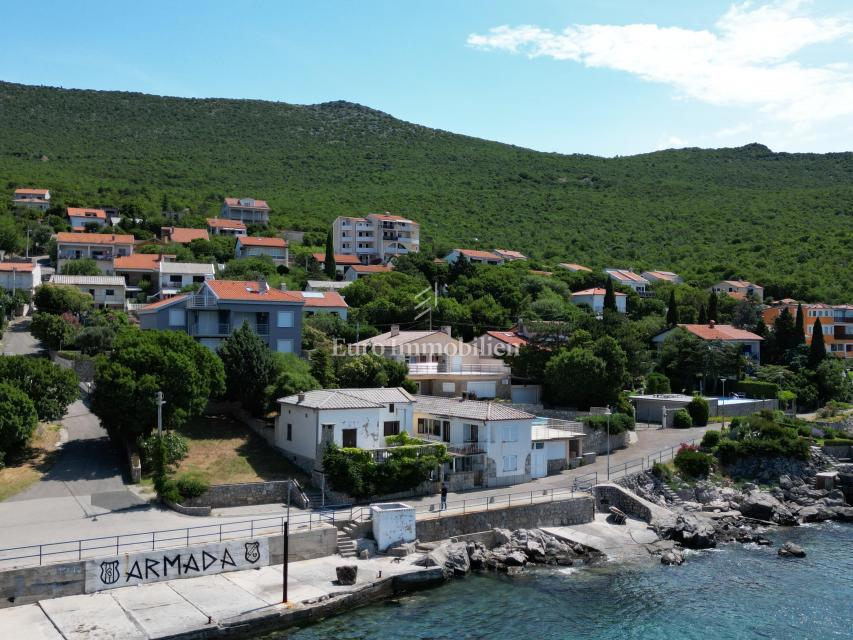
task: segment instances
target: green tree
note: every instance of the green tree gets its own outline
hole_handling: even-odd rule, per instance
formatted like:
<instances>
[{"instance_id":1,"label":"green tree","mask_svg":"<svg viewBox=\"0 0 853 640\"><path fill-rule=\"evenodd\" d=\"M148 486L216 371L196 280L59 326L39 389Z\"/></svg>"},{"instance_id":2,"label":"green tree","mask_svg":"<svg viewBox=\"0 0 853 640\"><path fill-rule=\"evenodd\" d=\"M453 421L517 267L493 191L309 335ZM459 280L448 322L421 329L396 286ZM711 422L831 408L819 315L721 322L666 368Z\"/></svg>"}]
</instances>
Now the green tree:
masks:
<instances>
[{"instance_id":1,"label":"green tree","mask_svg":"<svg viewBox=\"0 0 853 640\"><path fill-rule=\"evenodd\" d=\"M220 344L217 352L224 366L227 397L232 400L239 400L248 411L255 415L262 415L266 408L267 402L266 388L273 382L274 368L272 353L265 342L251 328L248 322L244 321L242 325Z\"/></svg>"},{"instance_id":2,"label":"green tree","mask_svg":"<svg viewBox=\"0 0 853 640\"><path fill-rule=\"evenodd\" d=\"M828 357L819 363L814 373L814 381L820 401L824 403L831 401L846 402L853 402L853 380L850 375L845 373L845 367L839 358Z\"/></svg>"},{"instance_id":3,"label":"green tree","mask_svg":"<svg viewBox=\"0 0 853 640\"><path fill-rule=\"evenodd\" d=\"M785 353L797 346L798 343L794 321L786 306L781 312L774 322L774 345L776 361L781 361Z\"/></svg>"},{"instance_id":4,"label":"green tree","mask_svg":"<svg viewBox=\"0 0 853 640\"><path fill-rule=\"evenodd\" d=\"M812 338L809 351L808 360L808 365L810 369L816 369L821 362L826 358L827 354L824 339L822 326L820 318L817 318L813 326L812 333Z\"/></svg>"},{"instance_id":5,"label":"green tree","mask_svg":"<svg viewBox=\"0 0 853 640\"><path fill-rule=\"evenodd\" d=\"M103 275L95 260L88 258L82 258L80 259L67 261L62 267L60 271L61 275L75 275L96 276Z\"/></svg>"},{"instance_id":6,"label":"green tree","mask_svg":"<svg viewBox=\"0 0 853 640\"><path fill-rule=\"evenodd\" d=\"M617 311L616 299L613 287L613 282L611 278L608 278L605 285L605 294L603 304L603 310Z\"/></svg>"},{"instance_id":7,"label":"green tree","mask_svg":"<svg viewBox=\"0 0 853 640\"><path fill-rule=\"evenodd\" d=\"M13 218L9 216L4 215L0 217L0 250L10 253L18 253L24 245L23 237Z\"/></svg>"},{"instance_id":8,"label":"green tree","mask_svg":"<svg viewBox=\"0 0 853 640\"><path fill-rule=\"evenodd\" d=\"M671 392L670 381L666 376L660 373L655 372L648 375L646 380L645 393L648 394L667 394Z\"/></svg>"},{"instance_id":9,"label":"green tree","mask_svg":"<svg viewBox=\"0 0 853 640\"><path fill-rule=\"evenodd\" d=\"M363 388L394 387L401 386L409 390L413 389L412 383L406 378L407 368L405 363L399 362L374 354L366 354L343 360L339 366L336 375L339 386L343 388Z\"/></svg>"},{"instance_id":10,"label":"green tree","mask_svg":"<svg viewBox=\"0 0 853 640\"><path fill-rule=\"evenodd\" d=\"M597 403L599 399L596 387L588 382L603 379L606 375L606 367L605 362L590 351L585 349L576 348L569 350L562 350L549 360L545 368L545 390L548 401L559 406L574 407L580 410L586 410Z\"/></svg>"},{"instance_id":11,"label":"green tree","mask_svg":"<svg viewBox=\"0 0 853 640\"><path fill-rule=\"evenodd\" d=\"M6 382L0 382L0 462L8 453L17 451L24 447L34 431L38 421L37 414L33 403L24 391Z\"/></svg>"},{"instance_id":12,"label":"green tree","mask_svg":"<svg viewBox=\"0 0 853 640\"><path fill-rule=\"evenodd\" d=\"M213 352L183 332L128 329L117 335L110 357L98 360L91 406L106 428L126 438L136 439L138 435L147 435L157 424L155 393L161 390L167 403L163 406L163 420L165 429L176 429L193 417L201 414L210 398L222 395L225 390L225 377L223 363Z\"/></svg>"},{"instance_id":13,"label":"green tree","mask_svg":"<svg viewBox=\"0 0 853 640\"><path fill-rule=\"evenodd\" d=\"M13 385L25 393L32 401L39 420L46 421L63 418L67 409L79 396L79 380L74 372L54 364L47 359L24 356L7 356L0 359L0 380Z\"/></svg>"},{"instance_id":14,"label":"green tree","mask_svg":"<svg viewBox=\"0 0 853 640\"><path fill-rule=\"evenodd\" d=\"M336 276L336 264L334 251L333 236L331 229L328 232L326 239L325 248L324 271L327 277L334 280Z\"/></svg>"},{"instance_id":15,"label":"green tree","mask_svg":"<svg viewBox=\"0 0 853 640\"><path fill-rule=\"evenodd\" d=\"M313 377L321 386L321 388L333 388L337 386L337 380L331 354L327 349L315 349L310 356L310 372Z\"/></svg>"},{"instance_id":16,"label":"green tree","mask_svg":"<svg viewBox=\"0 0 853 640\"><path fill-rule=\"evenodd\" d=\"M706 399L699 395L695 395L686 408L691 417L693 425L698 426L706 426L709 418L709 404Z\"/></svg>"},{"instance_id":17,"label":"green tree","mask_svg":"<svg viewBox=\"0 0 853 640\"><path fill-rule=\"evenodd\" d=\"M708 324L708 319L706 309L704 304L701 304L699 308L698 321L697 319L698 324Z\"/></svg>"},{"instance_id":18,"label":"green tree","mask_svg":"<svg viewBox=\"0 0 853 640\"><path fill-rule=\"evenodd\" d=\"M278 408L277 401L280 398L315 389L321 388L320 384L311 374L311 366L306 361L291 353L273 353L273 367L272 384L267 388L268 404L268 410L273 411Z\"/></svg>"},{"instance_id":19,"label":"green tree","mask_svg":"<svg viewBox=\"0 0 853 640\"><path fill-rule=\"evenodd\" d=\"M797 344L805 344L805 337L804 320L802 304L798 303L797 307L794 331L794 337Z\"/></svg>"},{"instance_id":20,"label":"green tree","mask_svg":"<svg viewBox=\"0 0 853 640\"><path fill-rule=\"evenodd\" d=\"M674 289L670 291L670 295L666 313L666 322L668 326L672 327L678 324L678 309L675 295L675 291Z\"/></svg>"},{"instance_id":21,"label":"green tree","mask_svg":"<svg viewBox=\"0 0 853 640\"><path fill-rule=\"evenodd\" d=\"M713 321L718 323L718 298L717 294L712 290L709 295L707 311L707 318L708 322Z\"/></svg>"},{"instance_id":22,"label":"green tree","mask_svg":"<svg viewBox=\"0 0 853 640\"><path fill-rule=\"evenodd\" d=\"M605 364L605 374L596 380L586 381L597 388L596 404L603 406L615 405L619 398L620 393L627 379L627 357L615 339L609 336L602 336L594 344L591 352Z\"/></svg>"},{"instance_id":23,"label":"green tree","mask_svg":"<svg viewBox=\"0 0 853 640\"><path fill-rule=\"evenodd\" d=\"M33 299L34 304L37 310L44 313L59 315L67 312L77 314L87 310L92 306L92 298L89 294L83 293L74 287L70 286L45 284L38 287L35 292Z\"/></svg>"},{"instance_id":24,"label":"green tree","mask_svg":"<svg viewBox=\"0 0 853 640\"><path fill-rule=\"evenodd\" d=\"M47 347L52 350L59 350L73 347L80 330L79 324L74 316L69 314L57 315L40 312L33 315L30 330L33 336L44 342Z\"/></svg>"}]
</instances>

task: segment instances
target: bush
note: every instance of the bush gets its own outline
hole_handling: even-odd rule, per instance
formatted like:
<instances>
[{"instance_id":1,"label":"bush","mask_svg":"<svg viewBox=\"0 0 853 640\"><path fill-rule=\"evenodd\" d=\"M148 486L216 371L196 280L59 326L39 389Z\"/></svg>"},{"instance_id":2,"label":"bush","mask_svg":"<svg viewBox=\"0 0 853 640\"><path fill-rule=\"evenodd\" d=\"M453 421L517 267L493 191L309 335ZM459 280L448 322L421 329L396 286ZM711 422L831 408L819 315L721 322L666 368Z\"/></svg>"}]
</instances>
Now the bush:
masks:
<instances>
[{"instance_id":1,"label":"bush","mask_svg":"<svg viewBox=\"0 0 853 640\"><path fill-rule=\"evenodd\" d=\"M684 475L693 478L707 477L712 467L714 459L710 454L703 453L692 447L686 446L682 446L674 458L674 464L679 471Z\"/></svg>"},{"instance_id":2,"label":"bush","mask_svg":"<svg viewBox=\"0 0 853 640\"><path fill-rule=\"evenodd\" d=\"M664 374L655 372L656 373L650 373L646 380L645 394L666 394L671 392L671 388L669 379Z\"/></svg>"},{"instance_id":3,"label":"bush","mask_svg":"<svg viewBox=\"0 0 853 640\"><path fill-rule=\"evenodd\" d=\"M673 414L673 427L679 429L684 429L691 428L693 425L692 417L688 411L684 409L680 409Z\"/></svg>"},{"instance_id":4,"label":"bush","mask_svg":"<svg viewBox=\"0 0 853 640\"><path fill-rule=\"evenodd\" d=\"M743 393L752 398L763 399L775 399L778 397L779 389L778 385L774 383L751 380L743 380L735 383L732 390L739 393Z\"/></svg>"},{"instance_id":5,"label":"bush","mask_svg":"<svg viewBox=\"0 0 853 640\"><path fill-rule=\"evenodd\" d=\"M187 500L201 496L209 489L209 483L197 473L188 472L181 475L175 480L175 484L179 493L184 500Z\"/></svg>"},{"instance_id":6,"label":"bush","mask_svg":"<svg viewBox=\"0 0 853 640\"><path fill-rule=\"evenodd\" d=\"M32 335L42 341L52 350L60 350L64 347L74 346L79 329L79 323L74 319L52 314L39 312L34 314L30 327Z\"/></svg>"},{"instance_id":7,"label":"bush","mask_svg":"<svg viewBox=\"0 0 853 640\"><path fill-rule=\"evenodd\" d=\"M6 453L24 448L36 427L38 419L35 406L25 392L10 384L3 382L0 386L0 452Z\"/></svg>"},{"instance_id":8,"label":"bush","mask_svg":"<svg viewBox=\"0 0 853 640\"><path fill-rule=\"evenodd\" d=\"M718 445L721 439L721 432L714 430L708 430L704 435L701 442L701 446L706 449L712 449Z\"/></svg>"},{"instance_id":9,"label":"bush","mask_svg":"<svg viewBox=\"0 0 853 640\"><path fill-rule=\"evenodd\" d=\"M672 478L672 472L669 466L663 463L658 462L654 462L652 468L652 474L657 478L664 482L669 482Z\"/></svg>"},{"instance_id":10,"label":"bush","mask_svg":"<svg viewBox=\"0 0 853 640\"><path fill-rule=\"evenodd\" d=\"M163 433L163 443L165 454L165 465L171 465L180 462L188 453L188 443L185 437L173 430L168 430ZM158 438L156 434L153 434L146 438L139 438L137 442L140 458L143 468L149 471L154 471L154 456L156 452Z\"/></svg>"},{"instance_id":11,"label":"bush","mask_svg":"<svg viewBox=\"0 0 853 640\"><path fill-rule=\"evenodd\" d=\"M610 415L610 424L609 429L611 435L617 435L629 430L634 430L635 424L632 416L621 413L615 413ZM584 418L583 422L591 428L601 431L607 431L607 416L601 415L592 415Z\"/></svg>"},{"instance_id":12,"label":"bush","mask_svg":"<svg viewBox=\"0 0 853 640\"><path fill-rule=\"evenodd\" d=\"M707 426L710 411L708 402L703 397L696 395L693 398L687 406L687 410L691 417L692 421L695 426Z\"/></svg>"},{"instance_id":13,"label":"bush","mask_svg":"<svg viewBox=\"0 0 853 640\"><path fill-rule=\"evenodd\" d=\"M20 389L30 398L36 410L39 420L45 421L61 419L70 405L79 397L79 382L76 374L71 370L62 368L46 359L23 356L8 356L0 358L0 379Z\"/></svg>"}]
</instances>

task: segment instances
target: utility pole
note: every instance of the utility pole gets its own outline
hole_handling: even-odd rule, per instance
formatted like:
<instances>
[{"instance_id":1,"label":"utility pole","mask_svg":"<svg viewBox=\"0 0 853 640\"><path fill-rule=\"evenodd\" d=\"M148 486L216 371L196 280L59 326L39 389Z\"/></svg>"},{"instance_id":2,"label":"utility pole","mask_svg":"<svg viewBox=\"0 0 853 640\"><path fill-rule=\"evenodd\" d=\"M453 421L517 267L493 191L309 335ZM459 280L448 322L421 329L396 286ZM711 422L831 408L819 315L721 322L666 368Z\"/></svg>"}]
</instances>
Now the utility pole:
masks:
<instances>
[{"instance_id":1,"label":"utility pole","mask_svg":"<svg viewBox=\"0 0 853 640\"><path fill-rule=\"evenodd\" d=\"M611 410L609 406L608 406L605 413L606 417L607 431L606 429L607 439L607 476L608 482L610 479L610 422Z\"/></svg>"},{"instance_id":2,"label":"utility pole","mask_svg":"<svg viewBox=\"0 0 853 640\"><path fill-rule=\"evenodd\" d=\"M165 402L163 398L164 394L159 390L155 395L157 406L157 418L158 438L162 438L162 407Z\"/></svg>"},{"instance_id":3,"label":"utility pole","mask_svg":"<svg viewBox=\"0 0 853 640\"><path fill-rule=\"evenodd\" d=\"M720 378L722 385L722 407L721 405L722 411L722 419L723 417L722 428L724 429L726 425L725 422L725 386L726 378Z\"/></svg>"},{"instance_id":4,"label":"utility pole","mask_svg":"<svg viewBox=\"0 0 853 640\"><path fill-rule=\"evenodd\" d=\"M289 532L289 519L283 523L283 562L282 571L283 575L282 592L282 602L286 604L288 600L288 564L289 546L288 542Z\"/></svg>"},{"instance_id":5,"label":"utility pole","mask_svg":"<svg viewBox=\"0 0 853 640\"><path fill-rule=\"evenodd\" d=\"M29 226L28 225L27 232L26 253L26 258L29 259L29 255L30 237L31 230Z\"/></svg>"}]
</instances>

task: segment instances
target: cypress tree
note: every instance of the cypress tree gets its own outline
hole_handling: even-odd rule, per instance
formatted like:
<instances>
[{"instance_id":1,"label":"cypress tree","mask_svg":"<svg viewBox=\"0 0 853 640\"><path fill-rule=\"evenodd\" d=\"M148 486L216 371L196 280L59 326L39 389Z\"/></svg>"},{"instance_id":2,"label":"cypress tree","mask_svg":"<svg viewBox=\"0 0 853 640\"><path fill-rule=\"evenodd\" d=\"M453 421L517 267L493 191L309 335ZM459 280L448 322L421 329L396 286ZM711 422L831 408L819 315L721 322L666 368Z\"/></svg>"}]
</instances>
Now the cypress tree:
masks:
<instances>
[{"instance_id":1,"label":"cypress tree","mask_svg":"<svg viewBox=\"0 0 853 640\"><path fill-rule=\"evenodd\" d=\"M805 344L805 338L804 321L802 304L798 302L795 323L795 332L794 336L797 344Z\"/></svg>"},{"instance_id":2,"label":"cypress tree","mask_svg":"<svg viewBox=\"0 0 853 640\"><path fill-rule=\"evenodd\" d=\"M774 323L774 331L776 347L780 358L789 350L793 348L797 345L795 333L794 321L788 309L784 308Z\"/></svg>"},{"instance_id":3,"label":"cypress tree","mask_svg":"<svg viewBox=\"0 0 853 640\"><path fill-rule=\"evenodd\" d=\"M712 321L716 322L718 321L717 298L717 294L712 291L709 296L708 306L707 311L707 320L708 322Z\"/></svg>"},{"instance_id":4,"label":"cypress tree","mask_svg":"<svg viewBox=\"0 0 853 640\"><path fill-rule=\"evenodd\" d=\"M754 328L752 332L761 337L766 337L767 333L767 328L762 317L759 317Z\"/></svg>"},{"instance_id":5,"label":"cypress tree","mask_svg":"<svg viewBox=\"0 0 853 640\"><path fill-rule=\"evenodd\" d=\"M331 279L335 279L336 275L336 265L334 251L332 231L329 229L326 240L324 266L324 273Z\"/></svg>"},{"instance_id":6,"label":"cypress tree","mask_svg":"<svg viewBox=\"0 0 853 640\"><path fill-rule=\"evenodd\" d=\"M819 365L821 361L825 359L827 355L824 340L821 321L818 317L813 326L812 339L809 352L808 363L809 368L814 369Z\"/></svg>"},{"instance_id":7,"label":"cypress tree","mask_svg":"<svg viewBox=\"0 0 853 640\"><path fill-rule=\"evenodd\" d=\"M671 327L676 325L678 322L678 312L674 289L670 293L670 294L666 317L667 325Z\"/></svg>"},{"instance_id":8,"label":"cypress tree","mask_svg":"<svg viewBox=\"0 0 853 640\"><path fill-rule=\"evenodd\" d=\"M698 319L698 324L707 324L708 322L707 314L706 309L704 304L700 304Z\"/></svg>"},{"instance_id":9,"label":"cypress tree","mask_svg":"<svg viewBox=\"0 0 853 640\"><path fill-rule=\"evenodd\" d=\"M604 310L608 310L617 311L616 299L613 288L612 280L608 278L606 283L604 301L603 306Z\"/></svg>"}]
</instances>

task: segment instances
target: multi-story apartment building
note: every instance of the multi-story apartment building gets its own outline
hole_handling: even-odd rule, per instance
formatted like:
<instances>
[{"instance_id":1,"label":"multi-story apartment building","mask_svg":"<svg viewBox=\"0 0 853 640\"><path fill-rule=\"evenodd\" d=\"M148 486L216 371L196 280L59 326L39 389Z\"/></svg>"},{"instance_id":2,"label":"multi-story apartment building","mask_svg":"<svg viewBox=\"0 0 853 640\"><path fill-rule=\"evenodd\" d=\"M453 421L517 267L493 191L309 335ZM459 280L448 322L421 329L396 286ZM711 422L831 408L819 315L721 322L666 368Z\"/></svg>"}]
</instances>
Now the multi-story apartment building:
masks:
<instances>
[{"instance_id":1,"label":"multi-story apartment building","mask_svg":"<svg viewBox=\"0 0 853 640\"><path fill-rule=\"evenodd\" d=\"M113 262L115 258L133 255L134 239L133 235L65 232L58 232L57 237L57 270L61 270L62 266L69 261L87 258L95 260L103 273L112 275L114 267Z\"/></svg>"},{"instance_id":2,"label":"multi-story apartment building","mask_svg":"<svg viewBox=\"0 0 853 640\"><path fill-rule=\"evenodd\" d=\"M829 305L821 303L803 303L803 321L806 343L810 345L814 334L814 326L816 321L820 319L827 352L839 357L853 360L853 305ZM786 307L792 318L796 317L798 303L794 300L786 299L770 306L763 310L762 314L765 324L771 326Z\"/></svg>"},{"instance_id":3,"label":"multi-story apartment building","mask_svg":"<svg viewBox=\"0 0 853 640\"><path fill-rule=\"evenodd\" d=\"M364 217L354 217L340 216L333 222L333 241L335 253L357 256L363 264L386 263L396 256L419 251L419 224L409 219L399 216L387 214L370 214Z\"/></svg>"},{"instance_id":4,"label":"multi-story apartment building","mask_svg":"<svg viewBox=\"0 0 853 640\"><path fill-rule=\"evenodd\" d=\"M266 201L249 198L234 198L226 197L221 208L219 217L230 220L237 220L247 224L256 224L267 225L269 221L270 208Z\"/></svg>"},{"instance_id":5,"label":"multi-story apartment building","mask_svg":"<svg viewBox=\"0 0 853 640\"><path fill-rule=\"evenodd\" d=\"M50 205L50 193L48 189L28 188L18 188L14 192L12 205L18 207L33 208L42 211L46 211Z\"/></svg>"},{"instance_id":6,"label":"multi-story apartment building","mask_svg":"<svg viewBox=\"0 0 853 640\"><path fill-rule=\"evenodd\" d=\"M265 281L240 281L206 280L196 294L181 294L143 307L137 311L142 329L176 330L185 332L209 348L216 349L222 340L241 327L244 321L262 338L273 351L300 353L303 299L293 293L270 288Z\"/></svg>"}]
</instances>

